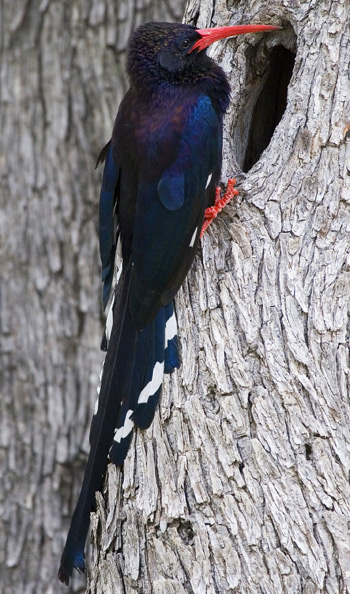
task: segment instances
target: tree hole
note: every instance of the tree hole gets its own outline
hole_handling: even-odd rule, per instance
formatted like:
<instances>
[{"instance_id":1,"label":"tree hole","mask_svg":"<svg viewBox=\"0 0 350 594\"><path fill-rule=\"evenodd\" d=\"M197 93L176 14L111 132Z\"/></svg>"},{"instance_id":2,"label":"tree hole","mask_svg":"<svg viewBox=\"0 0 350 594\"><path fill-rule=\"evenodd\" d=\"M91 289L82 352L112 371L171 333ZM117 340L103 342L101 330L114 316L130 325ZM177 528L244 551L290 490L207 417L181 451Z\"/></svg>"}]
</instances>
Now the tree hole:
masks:
<instances>
[{"instance_id":1,"label":"tree hole","mask_svg":"<svg viewBox=\"0 0 350 594\"><path fill-rule=\"evenodd\" d=\"M305 446L305 455L307 460L310 460L312 456L312 446L308 443L306 443Z\"/></svg>"},{"instance_id":2,"label":"tree hole","mask_svg":"<svg viewBox=\"0 0 350 594\"><path fill-rule=\"evenodd\" d=\"M177 529L180 536L185 543L185 544L193 546L194 542L194 536L195 536L192 525L190 521L181 521Z\"/></svg>"},{"instance_id":3,"label":"tree hole","mask_svg":"<svg viewBox=\"0 0 350 594\"><path fill-rule=\"evenodd\" d=\"M275 129L282 117L287 105L288 86L292 76L295 60L295 51L293 43L288 43L289 49L281 44L270 47L258 47L253 49L248 59L251 63L252 82L251 93L251 98L247 105L248 113L244 115L244 139L241 146L240 164L244 172L248 172L259 159L261 154L269 144ZM292 36L289 31L289 41Z\"/></svg>"}]
</instances>

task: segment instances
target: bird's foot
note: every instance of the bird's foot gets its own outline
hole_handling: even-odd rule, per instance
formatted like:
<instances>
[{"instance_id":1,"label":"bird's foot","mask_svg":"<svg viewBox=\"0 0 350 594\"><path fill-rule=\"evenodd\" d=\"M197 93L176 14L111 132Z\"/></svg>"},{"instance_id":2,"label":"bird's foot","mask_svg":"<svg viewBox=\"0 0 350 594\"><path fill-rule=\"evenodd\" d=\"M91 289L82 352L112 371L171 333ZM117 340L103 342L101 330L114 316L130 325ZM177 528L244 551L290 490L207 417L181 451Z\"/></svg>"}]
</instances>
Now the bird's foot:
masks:
<instances>
[{"instance_id":1,"label":"bird's foot","mask_svg":"<svg viewBox=\"0 0 350 594\"><path fill-rule=\"evenodd\" d=\"M219 187L216 188L216 194L214 206L208 207L205 211L205 216L204 221L201 232L200 237L202 237L209 226L212 222L223 209L232 199L235 196L239 193L237 189L235 189L236 179L229 179L227 185L226 190L221 198L221 188Z\"/></svg>"}]
</instances>

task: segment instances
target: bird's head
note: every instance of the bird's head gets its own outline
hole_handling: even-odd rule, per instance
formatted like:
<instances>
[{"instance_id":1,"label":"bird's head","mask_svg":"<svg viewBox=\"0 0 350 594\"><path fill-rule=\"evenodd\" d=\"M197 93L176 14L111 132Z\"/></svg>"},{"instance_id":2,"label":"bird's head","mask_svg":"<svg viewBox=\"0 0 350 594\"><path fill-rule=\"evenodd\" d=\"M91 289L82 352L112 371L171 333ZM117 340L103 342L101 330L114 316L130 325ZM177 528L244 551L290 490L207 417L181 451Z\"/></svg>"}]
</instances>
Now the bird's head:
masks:
<instances>
[{"instance_id":1,"label":"bird's head","mask_svg":"<svg viewBox=\"0 0 350 594\"><path fill-rule=\"evenodd\" d=\"M190 25L167 23L151 22L140 26L134 33L129 43L128 70L130 77L136 81L143 77L151 75L174 82L178 78L184 79L186 75L194 72L203 61L205 54L204 50L210 45L218 40L243 34L275 30L280 27L265 25L247 25L229 26L206 29L197 29Z\"/></svg>"}]
</instances>

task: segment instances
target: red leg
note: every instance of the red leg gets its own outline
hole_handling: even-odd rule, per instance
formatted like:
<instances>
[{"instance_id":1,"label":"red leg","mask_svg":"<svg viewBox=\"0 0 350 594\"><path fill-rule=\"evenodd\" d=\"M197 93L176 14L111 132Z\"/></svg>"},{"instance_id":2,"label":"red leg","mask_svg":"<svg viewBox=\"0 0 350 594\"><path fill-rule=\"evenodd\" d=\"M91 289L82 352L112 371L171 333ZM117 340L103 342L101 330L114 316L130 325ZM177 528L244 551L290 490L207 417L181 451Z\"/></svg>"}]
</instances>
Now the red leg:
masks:
<instances>
[{"instance_id":1,"label":"red leg","mask_svg":"<svg viewBox=\"0 0 350 594\"><path fill-rule=\"evenodd\" d=\"M204 221L201 232L200 237L202 237L209 226L216 217L218 213L222 211L225 206L229 203L234 196L238 195L239 192L234 187L236 183L236 179L228 179L227 187L222 197L221 196L221 191L220 187L216 187L216 194L214 206L208 207L205 211L205 216Z\"/></svg>"}]
</instances>

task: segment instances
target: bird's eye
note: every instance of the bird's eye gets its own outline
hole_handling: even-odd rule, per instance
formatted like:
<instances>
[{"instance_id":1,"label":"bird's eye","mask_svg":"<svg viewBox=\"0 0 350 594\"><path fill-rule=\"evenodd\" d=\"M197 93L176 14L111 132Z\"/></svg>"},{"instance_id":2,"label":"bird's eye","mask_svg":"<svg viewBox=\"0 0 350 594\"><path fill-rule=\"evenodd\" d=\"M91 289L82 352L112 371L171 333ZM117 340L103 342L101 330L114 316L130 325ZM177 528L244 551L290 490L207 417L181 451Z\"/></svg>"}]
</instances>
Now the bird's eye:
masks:
<instances>
[{"instance_id":1,"label":"bird's eye","mask_svg":"<svg viewBox=\"0 0 350 594\"><path fill-rule=\"evenodd\" d=\"M182 40L181 45L182 48L187 49L190 45L190 40L186 38L187 39Z\"/></svg>"}]
</instances>

